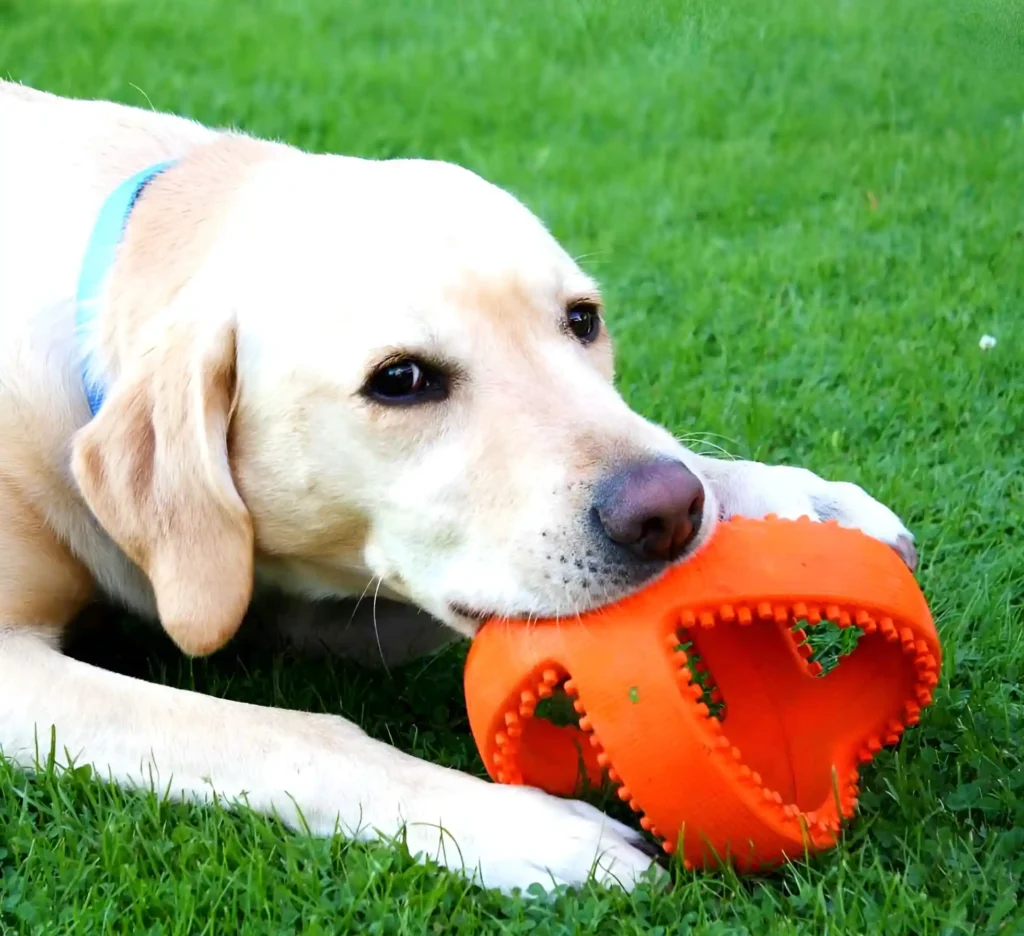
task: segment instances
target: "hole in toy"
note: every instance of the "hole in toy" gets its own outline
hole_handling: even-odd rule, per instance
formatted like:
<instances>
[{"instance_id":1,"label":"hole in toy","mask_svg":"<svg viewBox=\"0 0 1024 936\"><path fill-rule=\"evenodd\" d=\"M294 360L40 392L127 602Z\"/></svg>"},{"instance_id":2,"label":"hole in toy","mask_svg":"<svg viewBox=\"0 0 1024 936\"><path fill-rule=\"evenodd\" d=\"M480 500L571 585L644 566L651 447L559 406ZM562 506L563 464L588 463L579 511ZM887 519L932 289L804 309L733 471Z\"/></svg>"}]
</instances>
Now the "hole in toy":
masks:
<instances>
[{"instance_id":1,"label":"hole in toy","mask_svg":"<svg viewBox=\"0 0 1024 936\"><path fill-rule=\"evenodd\" d=\"M824 619L817 624L804 620L797 620L791 629L795 632L803 631L805 638L797 645L808 647L811 652L806 662L819 664L821 668L817 674L819 678L825 677L835 669L844 659L855 651L863 634L862 630L855 626L840 627L838 623Z\"/></svg>"},{"instance_id":2,"label":"hole in toy","mask_svg":"<svg viewBox=\"0 0 1024 936\"><path fill-rule=\"evenodd\" d=\"M726 706L724 698L712 673L699 649L693 636L683 628L677 635L680 641L676 649L687 653L687 667L694 682L702 688L702 695L696 700L707 706L712 717L724 722L726 715Z\"/></svg>"},{"instance_id":3,"label":"hole in toy","mask_svg":"<svg viewBox=\"0 0 1024 936\"><path fill-rule=\"evenodd\" d=\"M564 690L564 681L555 687L551 696L539 700L534 713L535 717L545 720L560 728L572 726L578 727L579 721L579 715L574 708L573 701Z\"/></svg>"},{"instance_id":4,"label":"hole in toy","mask_svg":"<svg viewBox=\"0 0 1024 936\"><path fill-rule=\"evenodd\" d=\"M913 682L913 659L879 633L862 636L860 627L804 623L813 655L828 671L824 678L810 678L803 654L795 654L790 620L774 615L743 620L737 612L735 621L716 620L713 626L693 626L680 631L681 647L692 658L695 653L710 673L727 703L727 718L722 721L722 732L732 748L740 752L738 763L760 776L760 785L804 811L813 812L833 802L836 769L844 777L857 764L848 760L850 750L881 730L902 708L906 684Z\"/></svg>"},{"instance_id":5,"label":"hole in toy","mask_svg":"<svg viewBox=\"0 0 1024 936\"><path fill-rule=\"evenodd\" d=\"M531 716L523 719L519 755L523 778L528 785L539 786L558 795L577 796L601 786L604 771L597 761L597 752L589 742L589 735L579 727L580 716L575 709L574 700L565 690L565 683L568 677L563 670L561 681L550 686L550 694L545 693L536 703Z\"/></svg>"}]
</instances>

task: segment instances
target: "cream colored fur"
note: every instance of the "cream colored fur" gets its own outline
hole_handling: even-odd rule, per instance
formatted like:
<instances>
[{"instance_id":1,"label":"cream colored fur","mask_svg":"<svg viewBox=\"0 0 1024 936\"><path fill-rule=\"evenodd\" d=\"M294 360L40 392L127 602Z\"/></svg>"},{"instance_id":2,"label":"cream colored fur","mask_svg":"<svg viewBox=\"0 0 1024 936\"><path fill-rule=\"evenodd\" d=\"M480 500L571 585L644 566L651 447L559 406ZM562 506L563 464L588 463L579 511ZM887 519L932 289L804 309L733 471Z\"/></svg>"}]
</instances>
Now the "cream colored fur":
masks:
<instances>
[{"instance_id":1,"label":"cream colored fur","mask_svg":"<svg viewBox=\"0 0 1024 936\"><path fill-rule=\"evenodd\" d=\"M477 625L459 606L512 614L567 615L616 598L632 586L606 568L576 570L594 532L585 524L591 485L614 464L657 454L684 460L706 483L705 537L720 515L834 516L895 546L912 562L911 538L897 517L854 485L829 483L802 469L701 458L628 408L613 387L608 334L585 348L560 328L567 302L599 298L598 287L515 198L459 167L425 160L370 161L323 155L209 130L187 120L110 103L67 100L0 81L0 750L27 769L55 731L58 756L92 764L121 784L151 786L178 798L241 801L323 834L407 836L411 849L500 888L597 878L630 886L651 863L634 834L589 806L483 781L405 755L338 717L254 707L128 679L61 656L57 646L64 627L96 593L159 621L184 652L199 654L219 649L236 632L257 583L309 598L375 593L428 612L422 617L469 636ZM73 296L87 238L105 196L129 174L168 157L179 162L145 191L132 215L90 343L107 402L90 421L75 338ZM359 394L368 372L395 351L451 361L460 376L448 402L408 408L376 406Z\"/></svg>"}]
</instances>

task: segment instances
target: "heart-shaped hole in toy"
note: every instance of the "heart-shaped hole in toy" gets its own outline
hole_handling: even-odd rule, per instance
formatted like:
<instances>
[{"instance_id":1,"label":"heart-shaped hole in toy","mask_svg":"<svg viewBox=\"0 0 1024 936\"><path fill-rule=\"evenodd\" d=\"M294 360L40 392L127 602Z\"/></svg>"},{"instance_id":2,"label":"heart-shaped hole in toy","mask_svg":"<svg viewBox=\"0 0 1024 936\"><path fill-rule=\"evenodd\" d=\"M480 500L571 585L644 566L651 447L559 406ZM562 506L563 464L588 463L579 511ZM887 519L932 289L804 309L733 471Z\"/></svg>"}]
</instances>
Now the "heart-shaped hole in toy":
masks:
<instances>
[{"instance_id":1,"label":"heart-shaped hole in toy","mask_svg":"<svg viewBox=\"0 0 1024 936\"><path fill-rule=\"evenodd\" d=\"M803 811L816 811L835 797L836 770L842 777L857 766L848 753L902 714L903 686L913 679L913 660L879 633L866 635L856 626L839 627L838 622L804 623L797 629L785 621L755 620L748 624L718 620L714 627L681 628L678 633L681 645L689 642L705 669L712 674L719 693L729 706L721 727L730 744L741 752L741 762L759 775L764 786ZM872 699L869 709L856 701L858 697ZM863 691L869 684L877 688L870 692Z\"/></svg>"}]
</instances>

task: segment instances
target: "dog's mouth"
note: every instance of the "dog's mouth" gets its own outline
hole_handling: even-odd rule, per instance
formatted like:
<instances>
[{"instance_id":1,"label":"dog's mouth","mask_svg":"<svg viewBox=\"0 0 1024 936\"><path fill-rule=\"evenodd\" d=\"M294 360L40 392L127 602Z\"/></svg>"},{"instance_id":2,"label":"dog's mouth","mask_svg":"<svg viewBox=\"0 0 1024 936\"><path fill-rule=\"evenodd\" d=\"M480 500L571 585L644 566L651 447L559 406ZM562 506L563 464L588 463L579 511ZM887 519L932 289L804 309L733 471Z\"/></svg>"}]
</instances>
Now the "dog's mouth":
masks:
<instances>
[{"instance_id":1,"label":"dog's mouth","mask_svg":"<svg viewBox=\"0 0 1024 936\"><path fill-rule=\"evenodd\" d=\"M457 602L450 602L449 607L450 611L457 616L475 623L481 625L492 618L499 616L498 612L491 610L476 609ZM512 618L516 617L516 615L503 614L502 617Z\"/></svg>"},{"instance_id":2,"label":"dog's mouth","mask_svg":"<svg viewBox=\"0 0 1024 936\"><path fill-rule=\"evenodd\" d=\"M499 611L492 609L475 608L458 602L449 602L448 607L451 613L463 620L469 622L477 628L489 621L495 619L504 621L531 620L540 620L558 617L557 612L544 613L521 611Z\"/></svg>"},{"instance_id":3,"label":"dog's mouth","mask_svg":"<svg viewBox=\"0 0 1024 936\"><path fill-rule=\"evenodd\" d=\"M571 612L561 611L553 609L545 612L518 610L497 610L493 608L483 608L471 606L458 601L449 601L447 605L449 612L457 618L478 628L490 620L497 619L505 621L528 620L533 621L555 619L568 615L575 617L584 611L592 611L618 600L623 596L613 596L607 600L589 607ZM622 595L631 594L636 588L625 590Z\"/></svg>"}]
</instances>

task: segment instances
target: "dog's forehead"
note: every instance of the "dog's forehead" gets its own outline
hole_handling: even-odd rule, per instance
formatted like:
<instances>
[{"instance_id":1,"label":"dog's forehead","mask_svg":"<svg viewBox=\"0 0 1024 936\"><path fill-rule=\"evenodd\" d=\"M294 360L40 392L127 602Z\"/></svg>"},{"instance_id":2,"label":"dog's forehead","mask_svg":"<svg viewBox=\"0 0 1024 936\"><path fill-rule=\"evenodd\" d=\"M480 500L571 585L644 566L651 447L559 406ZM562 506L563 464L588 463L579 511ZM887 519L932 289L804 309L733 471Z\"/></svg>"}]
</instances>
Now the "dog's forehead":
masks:
<instances>
[{"instance_id":1,"label":"dog's forehead","mask_svg":"<svg viewBox=\"0 0 1024 936\"><path fill-rule=\"evenodd\" d=\"M255 291L264 305L286 315L292 323L313 322L325 347L352 341L354 328L358 333L356 353L368 347L427 346L473 339L470 333L479 329L554 332L564 304L582 296L596 296L596 287L538 219L511 194L452 164L422 160L377 162L333 156L297 159L266 167L238 220L245 237L260 229L259 241L244 262L257 273Z\"/></svg>"},{"instance_id":2,"label":"dog's forehead","mask_svg":"<svg viewBox=\"0 0 1024 936\"><path fill-rule=\"evenodd\" d=\"M330 270L346 269L347 275L374 275L384 270L442 284L465 268L497 279L516 271L537 277L537 288L557 289L565 277L582 276L576 264L540 221L518 198L470 171L448 163L426 160L373 161L348 157L298 155L273 161L259 168L247 190L245 206L238 214L238 229L252 237L256 231L268 249L290 260L303 260L303 267Z\"/></svg>"}]
</instances>

